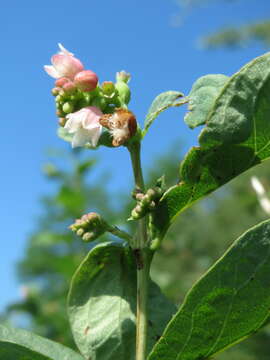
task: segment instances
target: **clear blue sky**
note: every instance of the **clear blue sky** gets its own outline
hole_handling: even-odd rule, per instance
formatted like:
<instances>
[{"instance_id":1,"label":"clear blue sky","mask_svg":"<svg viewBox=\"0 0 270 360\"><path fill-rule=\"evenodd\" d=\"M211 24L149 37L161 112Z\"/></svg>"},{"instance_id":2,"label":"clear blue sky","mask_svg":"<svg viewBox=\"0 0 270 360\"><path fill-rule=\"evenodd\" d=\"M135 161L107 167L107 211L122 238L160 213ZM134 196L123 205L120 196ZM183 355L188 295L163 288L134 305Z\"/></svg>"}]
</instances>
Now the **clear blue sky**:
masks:
<instances>
[{"instance_id":1,"label":"clear blue sky","mask_svg":"<svg viewBox=\"0 0 270 360\"><path fill-rule=\"evenodd\" d=\"M172 26L172 16L179 14L180 9L175 0L116 0L112 1L60 0L35 1L31 0L10 0L2 3L0 17L1 51L1 132L2 136L0 144L1 168L1 236L2 256L0 264L0 311L9 301L19 298L19 285L15 276L15 262L22 257L28 234L34 229L36 218L40 212L39 197L51 188L42 177L40 166L49 159L44 150L49 147L65 148L69 145L58 139L55 133L57 121L54 112L54 99L49 95L54 81L43 72L43 64L49 64L50 56L55 53L59 42L81 59L87 68L94 70L99 76L101 81L114 79L115 72L124 69L132 73L132 96L131 109L137 114L137 118L141 121L154 97L164 90L180 90L187 94L195 79L207 73L222 73L230 75L239 69L246 62L266 51L256 44L248 48L234 51L221 50L210 52L199 49L196 44L199 37L225 25L241 23L263 18L270 14L270 2L266 0L213 1L209 4L195 9L185 17L181 26L177 27ZM143 162L148 165L153 157L164 152L175 139L182 137L185 149L196 142L196 133L188 129L183 122L183 109L173 109L160 116L145 139ZM123 149L114 150L102 149L98 153L101 158L102 168L113 172L113 177L110 185L112 189L127 188L127 178L130 172L127 155Z\"/></svg>"}]
</instances>

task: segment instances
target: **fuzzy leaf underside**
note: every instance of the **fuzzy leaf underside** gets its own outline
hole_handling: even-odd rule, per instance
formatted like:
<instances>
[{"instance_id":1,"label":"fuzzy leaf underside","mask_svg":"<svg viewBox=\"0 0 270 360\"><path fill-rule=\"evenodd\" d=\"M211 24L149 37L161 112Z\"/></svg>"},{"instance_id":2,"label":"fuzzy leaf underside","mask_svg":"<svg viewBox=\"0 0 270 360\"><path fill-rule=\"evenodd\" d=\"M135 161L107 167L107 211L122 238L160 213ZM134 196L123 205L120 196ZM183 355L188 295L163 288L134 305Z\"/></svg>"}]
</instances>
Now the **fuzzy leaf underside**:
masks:
<instances>
[{"instance_id":1,"label":"fuzzy leaf underside","mask_svg":"<svg viewBox=\"0 0 270 360\"><path fill-rule=\"evenodd\" d=\"M242 235L228 250L193 287L187 295L182 306L169 323L160 339L149 356L147 360L204 360L242 340L262 327L270 312L270 219L254 227Z\"/></svg>"},{"instance_id":2,"label":"fuzzy leaf underside","mask_svg":"<svg viewBox=\"0 0 270 360\"><path fill-rule=\"evenodd\" d=\"M188 208L195 202L204 197L251 167L260 163L270 157L270 103L269 99L270 89L270 54L267 53L246 65L237 73L229 79L216 100L214 105L207 117L206 124L199 137L200 147L194 147L189 150L180 167L180 173L181 183L171 188L165 193L153 215L153 227L155 231L155 236L160 239L164 236L168 228L178 214Z\"/></svg>"},{"instance_id":3,"label":"fuzzy leaf underside","mask_svg":"<svg viewBox=\"0 0 270 360\"><path fill-rule=\"evenodd\" d=\"M135 360L135 337L136 329L135 325L136 309L136 268L133 255L130 249L118 243L103 243L94 247L89 253L78 269L73 278L69 294L68 307L69 317L74 337L78 347L84 356L93 360ZM151 282L149 292L149 321L148 352L150 350L163 331L167 323L177 309L161 293L157 285Z\"/></svg>"},{"instance_id":4,"label":"fuzzy leaf underside","mask_svg":"<svg viewBox=\"0 0 270 360\"><path fill-rule=\"evenodd\" d=\"M188 96L189 101L188 104L188 111L184 118L184 120L189 127L192 128L205 124L206 118L221 90L229 79L230 78L226 76L221 74L212 74L201 77L197 80L192 87L190 94Z\"/></svg>"},{"instance_id":5,"label":"fuzzy leaf underside","mask_svg":"<svg viewBox=\"0 0 270 360\"><path fill-rule=\"evenodd\" d=\"M0 359L7 360L79 360L83 360L82 356L81 356L72 350L62 345L34 334L28 331L21 329L16 329L0 323Z\"/></svg>"}]
</instances>

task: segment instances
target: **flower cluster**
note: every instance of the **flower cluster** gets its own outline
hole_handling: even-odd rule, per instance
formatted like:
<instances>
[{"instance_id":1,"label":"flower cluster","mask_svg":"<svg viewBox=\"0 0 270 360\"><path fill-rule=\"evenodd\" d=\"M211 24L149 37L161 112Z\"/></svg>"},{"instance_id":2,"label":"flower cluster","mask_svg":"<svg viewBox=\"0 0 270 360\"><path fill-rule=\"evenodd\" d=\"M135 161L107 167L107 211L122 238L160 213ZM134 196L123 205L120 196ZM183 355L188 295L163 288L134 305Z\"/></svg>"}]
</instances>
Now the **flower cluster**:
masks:
<instances>
[{"instance_id":1,"label":"flower cluster","mask_svg":"<svg viewBox=\"0 0 270 360\"><path fill-rule=\"evenodd\" d=\"M52 65L45 65L44 68L47 73L55 79L55 86L52 90L52 93L55 97L57 111L56 113L59 119L59 125L64 128L67 133L72 135L71 147L77 147L87 145L94 147L98 145L99 140L104 128L110 133L112 146L119 146L124 144L136 133L137 127L135 116L126 108L130 100L130 90L128 84L130 75L124 71L116 73L116 82L106 81L99 85L98 81L98 77L94 71L85 69L83 63L59 43L60 52L52 56L51 61Z\"/></svg>"},{"instance_id":2,"label":"flower cluster","mask_svg":"<svg viewBox=\"0 0 270 360\"><path fill-rule=\"evenodd\" d=\"M164 189L160 186L156 186L153 188L151 188L146 191L146 193L142 193L141 191L135 192L134 197L137 202L137 204L133 210L132 209L130 220L137 220L143 217L148 213L155 209L156 206L158 202L162 196L164 192Z\"/></svg>"},{"instance_id":3,"label":"flower cluster","mask_svg":"<svg viewBox=\"0 0 270 360\"><path fill-rule=\"evenodd\" d=\"M92 212L91 212L87 214L84 214L81 218L76 220L75 223L70 226L70 229L83 239L83 241L87 242L95 240L97 238L106 232L108 227L99 214Z\"/></svg>"}]
</instances>

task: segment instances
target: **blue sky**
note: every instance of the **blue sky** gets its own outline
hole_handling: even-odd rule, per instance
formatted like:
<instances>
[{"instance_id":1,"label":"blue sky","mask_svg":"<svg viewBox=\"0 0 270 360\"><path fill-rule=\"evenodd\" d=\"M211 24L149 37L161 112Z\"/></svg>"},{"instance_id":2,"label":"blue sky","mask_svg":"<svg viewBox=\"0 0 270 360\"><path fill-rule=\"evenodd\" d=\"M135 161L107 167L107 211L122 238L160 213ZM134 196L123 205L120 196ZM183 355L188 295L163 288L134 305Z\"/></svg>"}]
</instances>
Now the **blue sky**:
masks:
<instances>
[{"instance_id":1,"label":"blue sky","mask_svg":"<svg viewBox=\"0 0 270 360\"><path fill-rule=\"evenodd\" d=\"M180 27L171 26L182 10L174 0L144 0L124 1L48 0L43 2L31 0L8 0L1 5L0 22L1 46L1 135L1 229L2 258L0 264L0 311L10 301L19 298L19 285L16 279L14 265L23 255L27 237L35 225L35 220L40 212L39 197L51 188L41 174L41 165L50 160L44 151L50 147L65 149L69 145L56 137L57 120L55 116L54 101L49 91L53 86L53 80L43 72L43 64L49 64L51 55L55 53L59 42L81 59L85 66L95 71L101 80L114 80L115 72L124 69L132 73L132 100L130 107L136 114L141 123L149 106L155 96L166 90L179 90L187 94L193 82L199 77L208 73L223 73L230 76L244 64L267 50L255 44L247 48L231 51L224 50L204 51L197 46L199 36L214 31L222 26L263 19L269 15L270 3L266 0L212 1L208 4L196 8L184 17ZM164 152L177 139L181 137L185 150L196 142L196 136L198 132L189 130L183 122L184 109L171 109L159 117L152 127L143 144L143 162L145 166L151 163L152 158ZM113 190L123 188L128 190L127 179L130 175L130 167L125 149L112 150L103 148L97 151L100 158L101 169L114 172L110 185ZM180 151L180 145L174 151Z\"/></svg>"}]
</instances>

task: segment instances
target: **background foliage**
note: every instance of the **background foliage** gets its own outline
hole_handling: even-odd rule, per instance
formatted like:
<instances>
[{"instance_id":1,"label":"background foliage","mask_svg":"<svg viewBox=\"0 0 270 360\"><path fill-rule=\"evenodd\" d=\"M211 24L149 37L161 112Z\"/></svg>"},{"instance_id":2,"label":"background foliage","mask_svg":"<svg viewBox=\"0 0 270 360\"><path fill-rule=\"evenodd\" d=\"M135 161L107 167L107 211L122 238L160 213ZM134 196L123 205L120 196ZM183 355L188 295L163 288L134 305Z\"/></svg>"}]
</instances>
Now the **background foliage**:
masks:
<instances>
[{"instance_id":1,"label":"background foliage","mask_svg":"<svg viewBox=\"0 0 270 360\"><path fill-rule=\"evenodd\" d=\"M259 19L251 23L247 23L240 15L238 24L227 25L219 28L215 31L208 34L204 34L200 40L202 47L209 49L215 49L219 47L235 48L247 46L255 42L262 44L264 47L268 47L270 43L270 20L269 16L265 16L265 18ZM205 5L217 2L236 2L239 0L177 0L177 2L181 8L181 11L188 12L194 10L197 6ZM262 0L259 5L264 7L264 0Z\"/></svg>"}]
</instances>

